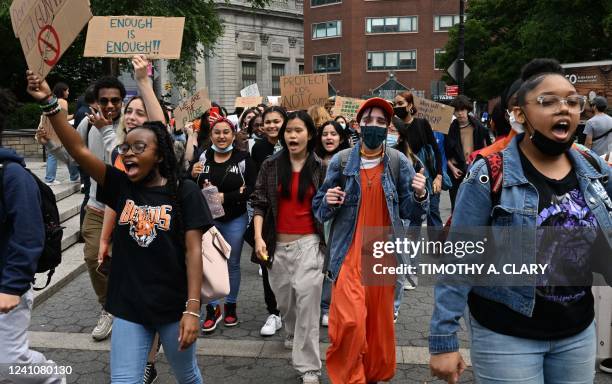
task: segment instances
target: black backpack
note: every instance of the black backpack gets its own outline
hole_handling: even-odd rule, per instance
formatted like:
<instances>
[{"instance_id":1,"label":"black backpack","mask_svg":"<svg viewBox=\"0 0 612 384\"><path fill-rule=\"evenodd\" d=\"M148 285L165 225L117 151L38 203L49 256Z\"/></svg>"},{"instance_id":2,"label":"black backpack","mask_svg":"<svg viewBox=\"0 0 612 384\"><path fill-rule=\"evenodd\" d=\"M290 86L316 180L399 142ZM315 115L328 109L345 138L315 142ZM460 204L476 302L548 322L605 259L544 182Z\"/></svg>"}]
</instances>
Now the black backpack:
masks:
<instances>
[{"instance_id":1,"label":"black backpack","mask_svg":"<svg viewBox=\"0 0 612 384\"><path fill-rule=\"evenodd\" d=\"M62 251L62 247L61 243L63 235L63 228L60 224L60 218L55 196L51 188L42 181L28 169L24 168L34 179L40 192L41 198L41 209L45 230L45 239L43 251L38 261L36 273L48 272L47 276L47 280L44 286L39 288L34 287L34 290L42 290L48 286L57 266L61 263ZM0 162L0 198L3 198L3 187L4 167L9 161Z\"/></svg>"}]
</instances>

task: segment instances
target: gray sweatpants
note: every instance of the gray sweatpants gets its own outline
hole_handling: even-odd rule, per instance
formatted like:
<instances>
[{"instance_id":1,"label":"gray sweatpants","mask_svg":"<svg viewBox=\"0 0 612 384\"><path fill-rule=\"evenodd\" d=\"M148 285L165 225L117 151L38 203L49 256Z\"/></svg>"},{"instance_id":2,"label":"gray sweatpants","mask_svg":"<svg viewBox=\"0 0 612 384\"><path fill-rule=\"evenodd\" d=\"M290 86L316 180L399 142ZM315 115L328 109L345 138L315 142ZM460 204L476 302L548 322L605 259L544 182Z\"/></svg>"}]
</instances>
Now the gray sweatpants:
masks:
<instances>
[{"instance_id":1,"label":"gray sweatpants","mask_svg":"<svg viewBox=\"0 0 612 384\"><path fill-rule=\"evenodd\" d=\"M319 324L322 284L324 276L322 272L324 256L319 249L319 235L307 235L300 239L289 243L277 243L273 265L269 272L269 281L276 298L280 312L283 317L286 334L293 337L292 359L294 368L302 374L311 371L318 371L323 367L320 359L319 338Z\"/></svg>"},{"instance_id":2,"label":"gray sweatpants","mask_svg":"<svg viewBox=\"0 0 612 384\"><path fill-rule=\"evenodd\" d=\"M35 365L46 364L45 368L39 368L38 366L34 372L38 373L42 371L57 372L57 368L49 368L55 367L55 363L46 359L44 355L39 352L29 349L29 343L27 337L27 331L30 325L31 313L33 302L33 290L31 289L21 296L21 300L18 306L9 312L4 314L0 314L0 383L37 383L52 384L65 382L62 377L51 377L48 375L34 375L14 374L21 373L15 365Z\"/></svg>"}]
</instances>

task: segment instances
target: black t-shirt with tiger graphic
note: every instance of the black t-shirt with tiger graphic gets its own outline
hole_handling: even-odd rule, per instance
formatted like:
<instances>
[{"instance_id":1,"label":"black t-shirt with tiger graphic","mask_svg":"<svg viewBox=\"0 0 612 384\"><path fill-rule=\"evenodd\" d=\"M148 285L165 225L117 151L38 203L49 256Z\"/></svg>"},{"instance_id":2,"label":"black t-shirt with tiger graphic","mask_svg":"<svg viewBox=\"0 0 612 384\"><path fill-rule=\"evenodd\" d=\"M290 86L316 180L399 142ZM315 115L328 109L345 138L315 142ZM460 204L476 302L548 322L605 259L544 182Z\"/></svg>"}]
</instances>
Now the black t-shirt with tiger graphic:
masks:
<instances>
[{"instance_id":1,"label":"black t-shirt with tiger graphic","mask_svg":"<svg viewBox=\"0 0 612 384\"><path fill-rule=\"evenodd\" d=\"M106 204L117 212L117 221L113 234L112 262L107 295L106 310L115 316L133 322L146 325L165 324L180 321L187 297L187 280L184 244L184 236L179 238L177 226L177 209L167 186L146 188L132 183L124 173L107 164L104 187L98 187L97 199ZM205 231L213 225L211 214L199 188L190 180L183 180L179 198L183 230L200 229Z\"/></svg>"}]
</instances>

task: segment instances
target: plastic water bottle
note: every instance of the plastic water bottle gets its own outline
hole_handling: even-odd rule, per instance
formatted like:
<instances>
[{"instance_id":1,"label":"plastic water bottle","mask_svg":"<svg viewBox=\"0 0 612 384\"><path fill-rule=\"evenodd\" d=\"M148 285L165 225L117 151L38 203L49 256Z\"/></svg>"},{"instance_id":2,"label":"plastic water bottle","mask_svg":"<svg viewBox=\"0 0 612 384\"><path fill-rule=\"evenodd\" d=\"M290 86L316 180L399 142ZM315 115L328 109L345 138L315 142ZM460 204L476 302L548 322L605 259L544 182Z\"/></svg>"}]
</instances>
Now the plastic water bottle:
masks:
<instances>
[{"instance_id":1,"label":"plastic water bottle","mask_svg":"<svg viewBox=\"0 0 612 384\"><path fill-rule=\"evenodd\" d=\"M219 192L217 187L209 183L206 183L206 186L201 190L208 204L210 211L214 220L225 215L224 209L221 202L219 198Z\"/></svg>"}]
</instances>

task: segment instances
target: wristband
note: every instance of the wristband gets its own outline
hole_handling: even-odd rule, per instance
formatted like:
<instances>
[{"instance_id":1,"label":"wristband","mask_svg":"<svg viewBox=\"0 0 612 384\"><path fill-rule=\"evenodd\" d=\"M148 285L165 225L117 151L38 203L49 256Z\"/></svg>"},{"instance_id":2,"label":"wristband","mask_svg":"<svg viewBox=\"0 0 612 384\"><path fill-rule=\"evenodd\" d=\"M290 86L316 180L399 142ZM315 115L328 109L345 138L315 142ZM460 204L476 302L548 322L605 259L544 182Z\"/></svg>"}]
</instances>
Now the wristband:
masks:
<instances>
[{"instance_id":1,"label":"wristband","mask_svg":"<svg viewBox=\"0 0 612 384\"><path fill-rule=\"evenodd\" d=\"M198 318L202 317L200 315L200 314L190 311L184 311L183 314L184 315L186 314L191 315Z\"/></svg>"}]
</instances>

